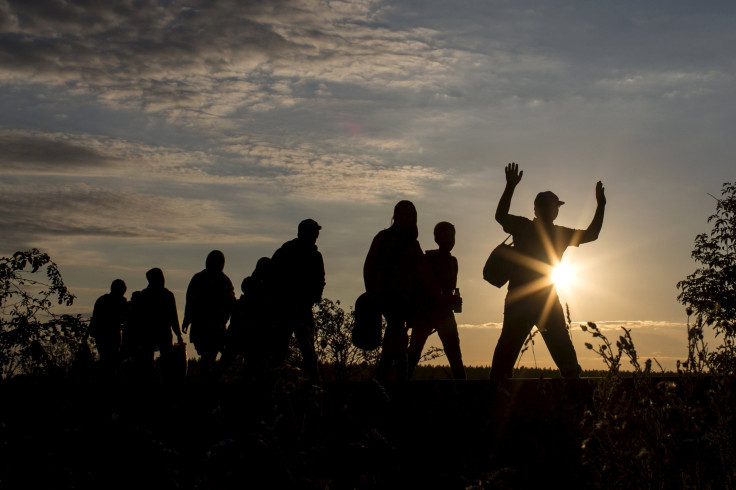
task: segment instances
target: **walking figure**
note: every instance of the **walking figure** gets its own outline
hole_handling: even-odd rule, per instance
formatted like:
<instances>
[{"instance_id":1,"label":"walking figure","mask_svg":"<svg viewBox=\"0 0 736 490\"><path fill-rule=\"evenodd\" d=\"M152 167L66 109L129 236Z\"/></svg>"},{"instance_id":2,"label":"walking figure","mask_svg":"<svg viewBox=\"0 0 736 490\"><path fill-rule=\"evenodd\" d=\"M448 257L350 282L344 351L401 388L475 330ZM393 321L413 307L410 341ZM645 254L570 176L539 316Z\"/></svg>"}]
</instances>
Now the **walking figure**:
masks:
<instances>
[{"instance_id":1,"label":"walking figure","mask_svg":"<svg viewBox=\"0 0 736 490\"><path fill-rule=\"evenodd\" d=\"M144 290L134 292L131 296L131 333L133 337L133 359L137 375L145 377L150 375L154 368L154 353L159 350L161 364L169 362L172 351L172 332L176 335L178 343L183 343L182 334L180 328L175 298L172 292L165 287L165 280L163 272L160 268L153 268L145 273L149 284Z\"/></svg>"},{"instance_id":2,"label":"walking figure","mask_svg":"<svg viewBox=\"0 0 736 490\"><path fill-rule=\"evenodd\" d=\"M281 305L277 319L278 351L281 365L285 361L289 347L289 342L293 334L297 341L302 357L306 373L312 382L319 382L318 364L314 345L315 327L312 309L314 305L320 302L325 284L325 274L323 258L316 244L321 227L314 219L306 219L298 224L298 237L285 243L271 257L271 270L273 274L273 281L270 287L273 302Z\"/></svg>"},{"instance_id":3,"label":"walking figure","mask_svg":"<svg viewBox=\"0 0 736 490\"><path fill-rule=\"evenodd\" d=\"M221 362L226 368L239 354L245 360L250 374L257 378L275 364L274 359L277 339L276 341L273 322L274 309L268 289L271 272L270 257L262 257L258 261L252 274L244 279L241 284L242 295L235 302L232 312L229 326L226 332L225 351L222 356Z\"/></svg>"},{"instance_id":4,"label":"walking figure","mask_svg":"<svg viewBox=\"0 0 736 490\"><path fill-rule=\"evenodd\" d=\"M213 250L207 256L205 269L197 273L192 277L187 290L183 326L183 332L187 333L191 325L190 340L200 357L199 363L202 376L210 377L212 366L224 345L226 326L230 317L232 307L235 300L234 290L231 280L224 272L225 258L224 254L218 250Z\"/></svg>"},{"instance_id":5,"label":"walking figure","mask_svg":"<svg viewBox=\"0 0 736 490\"><path fill-rule=\"evenodd\" d=\"M510 278L504 309L504 318L502 332L494 352L489 378L496 381L512 377L513 367L524 341L534 325L538 328L553 358L563 377L577 378L581 372L573 345L567 331L564 315L555 287L550 278L552 268L560 262L567 246L576 246L596 240L602 227L606 200L602 183L597 181L595 191L597 206L593 220L586 230L571 229L553 224L563 203L552 191L539 192L534 201L535 220L509 214L512 196L523 175L516 163L510 163L505 167L506 185L497 207L495 218L505 231L513 236L514 249L518 255L516 271Z\"/></svg>"},{"instance_id":6,"label":"walking figure","mask_svg":"<svg viewBox=\"0 0 736 490\"><path fill-rule=\"evenodd\" d=\"M423 252L418 241L417 212L413 202L404 200L397 203L394 209L391 226L381 231L374 237L365 260L363 272L366 292L372 296L378 304L387 324L384 335L382 349L376 370L376 379L381 382L386 381L394 371L397 380L406 380L408 375L407 355L408 341L407 329L411 328L416 318L418 309L426 296L425 291L431 277L428 272Z\"/></svg>"},{"instance_id":7,"label":"walking figure","mask_svg":"<svg viewBox=\"0 0 736 490\"><path fill-rule=\"evenodd\" d=\"M426 250L425 256L434 280L437 285L437 293L431 300L428 305L422 308L422 312L417 322L413 325L408 353L409 362L408 373L410 379L421 357L421 353L428 337L436 329L455 379L466 379L466 375L460 348L458 329L454 313L461 309L462 301L457 288L458 262L451 252L455 244L455 226L448 222L439 222L434 229L434 238L439 248L435 250Z\"/></svg>"},{"instance_id":8,"label":"walking figure","mask_svg":"<svg viewBox=\"0 0 736 490\"><path fill-rule=\"evenodd\" d=\"M128 314L128 303L125 294L127 287L124 281L120 279L116 279L111 283L110 292L99 297L95 302L90 325L91 334L95 340L100 359L100 364L103 372L107 375L113 375L120 362L122 335L123 326L126 322Z\"/></svg>"}]
</instances>

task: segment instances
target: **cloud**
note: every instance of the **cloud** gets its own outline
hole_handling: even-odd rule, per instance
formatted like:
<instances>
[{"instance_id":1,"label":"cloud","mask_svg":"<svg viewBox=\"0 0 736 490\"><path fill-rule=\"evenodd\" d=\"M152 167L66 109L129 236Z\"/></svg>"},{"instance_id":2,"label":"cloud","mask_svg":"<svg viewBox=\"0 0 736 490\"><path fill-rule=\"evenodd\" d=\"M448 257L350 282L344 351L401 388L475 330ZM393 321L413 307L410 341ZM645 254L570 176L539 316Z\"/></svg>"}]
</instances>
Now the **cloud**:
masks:
<instances>
[{"instance_id":1,"label":"cloud","mask_svg":"<svg viewBox=\"0 0 736 490\"><path fill-rule=\"evenodd\" d=\"M451 173L400 161L409 159L409 150L392 141L385 142L386 148L377 150L379 154L391 154L396 163L392 165L379 155L348 153L327 143L320 147L313 144L295 144L290 147L278 147L266 142L251 142L247 137L228 141L220 147L206 151L192 151L179 148L140 144L112 138L32 131L0 130L0 142L7 150L0 158L0 170L16 176L73 174L76 180L105 180L107 187L114 186L113 182L120 178L121 185L149 188L154 195L167 192L180 195L193 185L238 189L241 193L278 195L288 199L307 199L315 201L376 201L388 196L403 195L410 196L419 195L427 184L437 181L452 181ZM377 148L384 144L373 138L367 144Z\"/></svg>"},{"instance_id":2,"label":"cloud","mask_svg":"<svg viewBox=\"0 0 736 490\"><path fill-rule=\"evenodd\" d=\"M4 149L0 153L0 170L44 171L57 172L71 171L80 167L96 167L105 166L115 162L117 158L105 153L103 145L96 141L89 139L60 134L46 134L30 131L4 130L0 128L0 146Z\"/></svg>"},{"instance_id":3,"label":"cloud","mask_svg":"<svg viewBox=\"0 0 736 490\"><path fill-rule=\"evenodd\" d=\"M602 330L621 330L622 327L629 329L639 329L643 328L648 329L682 329L683 332L687 326L687 323L644 320L624 320L616 321L610 320L608 321L599 321L593 322ZM579 324L578 322L574 322L574 326Z\"/></svg>"},{"instance_id":4,"label":"cloud","mask_svg":"<svg viewBox=\"0 0 736 490\"><path fill-rule=\"evenodd\" d=\"M641 320L625 320L623 321L598 321L594 322L601 331L614 330L619 330L623 327L630 329L657 329L670 330L685 329L687 324L683 323L659 321ZM481 324L460 324L458 328L475 329L502 329L503 323L497 322L489 322ZM576 330L580 329L580 322L573 322L572 328Z\"/></svg>"},{"instance_id":5,"label":"cloud","mask_svg":"<svg viewBox=\"0 0 736 490\"><path fill-rule=\"evenodd\" d=\"M489 323L477 324L459 324L458 327L464 329L486 329L499 330L502 328L503 324L499 322L487 322Z\"/></svg>"},{"instance_id":6,"label":"cloud","mask_svg":"<svg viewBox=\"0 0 736 490\"><path fill-rule=\"evenodd\" d=\"M64 87L68 94L89 94L112 106L165 114L181 123L191 120L205 123L211 117L228 117L242 107L254 112L292 106L308 98L321 97L310 81L368 87L402 89L441 88L443 78L450 74L461 53L433 45L434 31L419 27L395 32L376 21L383 11L380 2L371 1L338 3L320 1L240 2L232 0L216 2L195 1L151 2L117 2L113 4L32 3L9 1L2 4L3 32L0 47L0 79L9 84L36 82Z\"/></svg>"},{"instance_id":7,"label":"cloud","mask_svg":"<svg viewBox=\"0 0 736 490\"><path fill-rule=\"evenodd\" d=\"M189 241L218 235L213 230L219 227L222 234L226 214L221 211L216 203L203 199L189 200L138 193L115 191L103 188L94 188L84 184L65 186L11 186L0 184L0 225L4 231L2 241L9 246L20 247L42 240L51 240L55 237L79 237L140 238L169 241Z\"/></svg>"}]
</instances>

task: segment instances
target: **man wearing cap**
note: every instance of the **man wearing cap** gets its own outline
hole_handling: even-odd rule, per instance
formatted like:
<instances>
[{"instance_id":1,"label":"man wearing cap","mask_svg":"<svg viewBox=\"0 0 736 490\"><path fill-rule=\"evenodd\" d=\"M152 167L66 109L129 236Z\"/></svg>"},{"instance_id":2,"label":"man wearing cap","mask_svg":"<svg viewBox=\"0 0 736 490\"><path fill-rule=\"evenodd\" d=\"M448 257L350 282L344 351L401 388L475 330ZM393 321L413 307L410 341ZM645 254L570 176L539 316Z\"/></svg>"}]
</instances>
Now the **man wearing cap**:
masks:
<instances>
[{"instance_id":1,"label":"man wearing cap","mask_svg":"<svg viewBox=\"0 0 736 490\"><path fill-rule=\"evenodd\" d=\"M305 219L298 226L298 237L285 243L272 256L271 264L273 276L273 283L271 289L274 295L274 304L280 305L279 312L280 316L277 327L280 340L281 358L284 359L288 353L288 344L292 334L296 337L302 356L306 372L312 381L318 381L317 360L314 347L314 334L315 328L312 310L313 305L320 302L325 284L325 275L323 259L316 244L321 227L314 219Z\"/></svg>"},{"instance_id":2,"label":"man wearing cap","mask_svg":"<svg viewBox=\"0 0 736 490\"><path fill-rule=\"evenodd\" d=\"M494 352L490 378L496 381L512 376L513 366L526 338L534 325L538 327L549 350L563 377L578 377L581 371L574 348L567 331L564 315L555 287L550 278L552 268L559 263L566 248L597 240L602 226L606 201L602 182L597 182L595 191L597 207L594 217L587 229L579 230L558 226L553 223L563 202L551 191L540 192L534 200L535 220L509 214L511 200L514 191L523 176L514 162L505 167L506 185L495 214L496 221L502 225L505 232L513 236L516 270L510 279L504 309L504 320L501 336Z\"/></svg>"}]
</instances>

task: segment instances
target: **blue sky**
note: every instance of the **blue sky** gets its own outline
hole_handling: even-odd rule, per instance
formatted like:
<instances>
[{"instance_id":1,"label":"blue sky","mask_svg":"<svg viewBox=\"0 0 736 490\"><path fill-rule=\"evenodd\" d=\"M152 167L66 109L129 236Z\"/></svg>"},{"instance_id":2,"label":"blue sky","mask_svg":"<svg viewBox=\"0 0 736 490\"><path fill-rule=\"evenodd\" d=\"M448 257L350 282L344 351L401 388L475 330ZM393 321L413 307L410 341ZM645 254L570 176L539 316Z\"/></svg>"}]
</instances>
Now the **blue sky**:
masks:
<instances>
[{"instance_id":1,"label":"blue sky","mask_svg":"<svg viewBox=\"0 0 736 490\"><path fill-rule=\"evenodd\" d=\"M490 250L506 237L491 216L503 188L503 166L513 160L526 172L512 203L511 213L530 216L534 194L550 188L566 202L556 223L585 228L594 214L594 182L603 180L609 198L601 238L566 255L578 272L577 283L561 297L570 305L573 320L632 326L642 354L671 359L684 356L684 308L677 303L675 283L696 268L690 257L695 234L706 231L722 183L734 180L735 6L730 2L472 2L297 1L27 2L0 0L0 248L3 256L34 245L52 254L79 300L75 307L84 314L117 276L127 281L129 292L144 287L147 268L161 266L182 310L185 287L211 249L223 249L227 258L226 271L237 285L256 263L295 235L297 222L311 216L324 226L319 242L327 268L326 296L350 306L362 291L361 264L374 234L389 225L393 204L410 198L419 210L420 244L433 249L431 229L444 219L456 225L461 288L465 301L460 339L468 364L488 364L498 333L504 293L483 282L479 273Z\"/></svg>"}]
</instances>

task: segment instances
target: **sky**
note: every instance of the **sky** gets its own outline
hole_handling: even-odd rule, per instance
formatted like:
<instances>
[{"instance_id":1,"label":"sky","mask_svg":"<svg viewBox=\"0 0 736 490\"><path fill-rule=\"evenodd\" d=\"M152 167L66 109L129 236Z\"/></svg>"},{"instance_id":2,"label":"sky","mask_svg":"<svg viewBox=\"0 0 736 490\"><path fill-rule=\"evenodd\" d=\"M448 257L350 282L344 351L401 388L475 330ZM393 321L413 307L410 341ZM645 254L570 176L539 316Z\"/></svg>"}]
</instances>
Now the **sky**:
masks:
<instances>
[{"instance_id":1,"label":"sky","mask_svg":"<svg viewBox=\"0 0 736 490\"><path fill-rule=\"evenodd\" d=\"M160 266L182 312L186 287L213 248L225 252L226 272L237 287L258 261L295 236L299 221L311 217L323 225L318 243L327 269L325 296L349 308L363 291L362 264L374 234L389 226L394 204L405 198L415 203L419 215L420 243L425 250L435 248L431 229L439 220L455 223L463 313L457 315L465 364L488 365L500 331L505 291L483 282L481 272L489 252L506 237L492 216L505 183L503 168L516 161L525 174L512 200L511 213L532 218L535 193L552 189L564 202L556 224L585 229L595 210L595 182L604 182L608 203L600 239L567 252L564 259L577 271L574 283L559 294L575 322L595 321L615 338L623 325L630 329L641 356L655 357L667 368L686 356L686 316L675 285L698 266L690 258L696 234L705 232L723 183L734 181L736 109L736 4L727 1L697 2L385 1L48 1L0 1L0 256L35 246L49 253L77 298L73 311L87 315L115 277L126 281L129 293L146 287L145 270ZM590 336L574 327L572 336L583 368L602 368L602 362L582 346ZM540 342L533 353L539 366L553 366L545 347ZM521 364L535 363L526 353Z\"/></svg>"}]
</instances>

